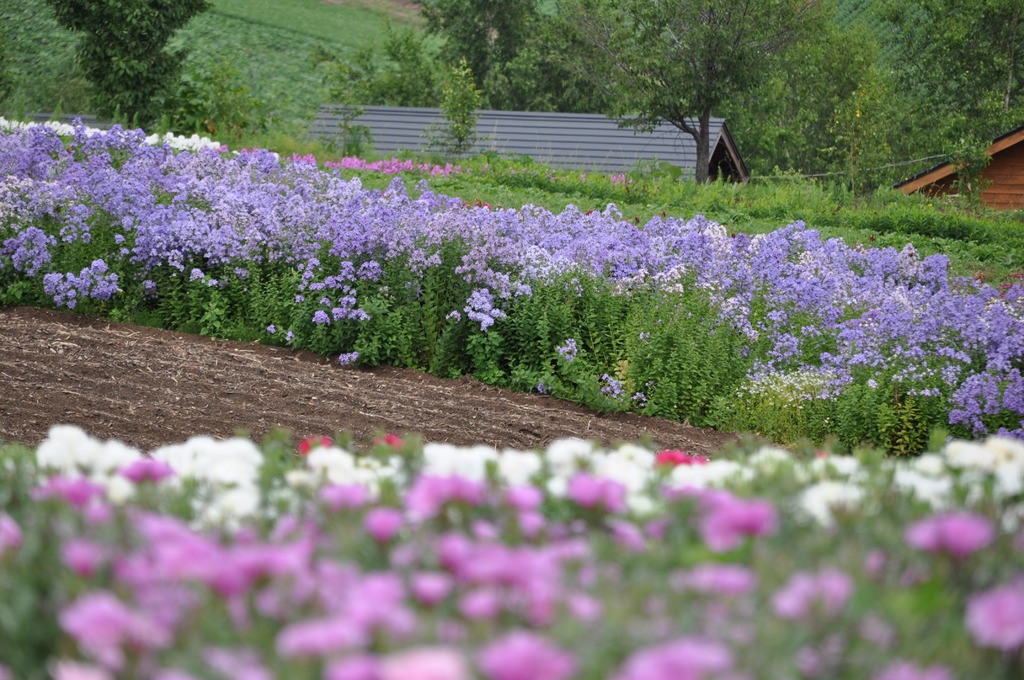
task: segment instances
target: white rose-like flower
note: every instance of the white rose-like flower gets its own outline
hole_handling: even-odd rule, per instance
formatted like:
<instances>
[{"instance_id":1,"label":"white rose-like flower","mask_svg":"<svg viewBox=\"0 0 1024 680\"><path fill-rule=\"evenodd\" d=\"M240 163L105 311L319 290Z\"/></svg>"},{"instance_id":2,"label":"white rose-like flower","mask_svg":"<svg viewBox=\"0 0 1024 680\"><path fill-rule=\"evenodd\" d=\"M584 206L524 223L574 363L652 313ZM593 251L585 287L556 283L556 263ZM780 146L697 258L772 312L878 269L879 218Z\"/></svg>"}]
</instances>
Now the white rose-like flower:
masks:
<instances>
[{"instance_id":1,"label":"white rose-like flower","mask_svg":"<svg viewBox=\"0 0 1024 680\"><path fill-rule=\"evenodd\" d=\"M815 458L810 462L809 467L810 471L820 478L835 477L851 477L861 470L862 466L859 460L852 456L834 455Z\"/></svg>"},{"instance_id":2,"label":"white rose-like flower","mask_svg":"<svg viewBox=\"0 0 1024 680\"><path fill-rule=\"evenodd\" d=\"M656 454L649 449L633 444L623 444L612 452L611 455L628 460L636 466L645 470L650 470L655 465L656 459Z\"/></svg>"},{"instance_id":3,"label":"white rose-like flower","mask_svg":"<svg viewBox=\"0 0 1024 680\"><path fill-rule=\"evenodd\" d=\"M481 445L467 448L459 447L448 444L428 443L423 448L424 464L423 473L440 476L457 476L477 481L482 481L486 479L486 470L488 461L497 461L497 452L494 448Z\"/></svg>"},{"instance_id":4,"label":"white rose-like flower","mask_svg":"<svg viewBox=\"0 0 1024 680\"><path fill-rule=\"evenodd\" d=\"M830 527L835 523L834 512L841 509L854 510L860 507L864 496L864 491L859 485L847 482L842 482L831 480L824 480L804 489L797 498L796 502L799 510L825 527Z\"/></svg>"},{"instance_id":5,"label":"white rose-like flower","mask_svg":"<svg viewBox=\"0 0 1024 680\"><path fill-rule=\"evenodd\" d=\"M259 507L260 496L258 489L250 485L242 485L222 490L214 495L208 504L200 508L197 521L200 526L224 526L232 529L238 527L238 521L254 515Z\"/></svg>"},{"instance_id":6,"label":"white rose-like flower","mask_svg":"<svg viewBox=\"0 0 1024 680\"><path fill-rule=\"evenodd\" d=\"M36 449L36 459L38 467L53 469L66 476L74 476L80 474L81 468L91 466L92 462L99 458L102 445L99 441L91 437L80 428L72 425L60 425L51 427L46 438Z\"/></svg>"},{"instance_id":7,"label":"white rose-like flower","mask_svg":"<svg viewBox=\"0 0 1024 680\"><path fill-rule=\"evenodd\" d=\"M621 455L618 451L614 451L595 460L592 470L595 476L611 479L624 485L628 492L639 492L645 489L651 477L651 468L653 464L643 467L633 458Z\"/></svg>"},{"instance_id":8,"label":"white rose-like flower","mask_svg":"<svg viewBox=\"0 0 1024 680\"><path fill-rule=\"evenodd\" d=\"M913 470L923 475L931 477L944 477L948 475L948 470L945 459L941 455L934 453L926 453L919 456L911 462L911 466Z\"/></svg>"},{"instance_id":9,"label":"white rose-like flower","mask_svg":"<svg viewBox=\"0 0 1024 680\"><path fill-rule=\"evenodd\" d=\"M321 479L313 471L305 469L290 469L284 473L284 478L287 485L294 489L315 489L318 485Z\"/></svg>"},{"instance_id":10,"label":"white rose-like flower","mask_svg":"<svg viewBox=\"0 0 1024 680\"><path fill-rule=\"evenodd\" d=\"M353 455L343 449L334 446L314 448L307 456L306 460L309 467L316 475L336 484L347 484L355 481L356 463Z\"/></svg>"},{"instance_id":11,"label":"white rose-like flower","mask_svg":"<svg viewBox=\"0 0 1024 680\"><path fill-rule=\"evenodd\" d=\"M719 487L732 480L742 481L751 479L755 472L750 468L730 460L720 459L722 460L714 460L702 465L678 465L673 469L669 479L670 486L677 488L685 488L689 487L700 489L710 487Z\"/></svg>"}]
</instances>

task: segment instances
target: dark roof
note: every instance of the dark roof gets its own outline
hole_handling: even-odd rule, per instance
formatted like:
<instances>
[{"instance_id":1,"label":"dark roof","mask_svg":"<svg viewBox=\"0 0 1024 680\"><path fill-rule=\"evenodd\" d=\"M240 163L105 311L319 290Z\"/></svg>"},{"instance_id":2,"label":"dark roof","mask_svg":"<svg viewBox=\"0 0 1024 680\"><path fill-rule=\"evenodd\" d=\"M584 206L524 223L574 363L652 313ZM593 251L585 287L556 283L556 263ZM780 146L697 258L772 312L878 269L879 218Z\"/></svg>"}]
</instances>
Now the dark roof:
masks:
<instances>
[{"instance_id":1,"label":"dark roof","mask_svg":"<svg viewBox=\"0 0 1024 680\"><path fill-rule=\"evenodd\" d=\"M617 121L600 114L518 112L479 110L476 131L479 138L470 153L494 151L504 156L526 155L541 163L560 169L589 170L609 173L630 171L641 161L665 161L692 172L696 161L696 145L691 136L666 123L659 124L652 132L638 132L631 128L619 128ZM373 149L378 152L423 151L429 142L424 135L425 128L444 122L439 108L364 106L362 115L351 123L368 127L371 132ZM744 182L749 176L724 120L716 118L711 120L709 156L722 159L723 171ZM329 138L336 135L345 110L344 106L324 104L320 109L310 129L310 138Z\"/></svg>"},{"instance_id":2,"label":"dark roof","mask_svg":"<svg viewBox=\"0 0 1024 680\"><path fill-rule=\"evenodd\" d=\"M899 189L909 194L942 178L955 173L956 169L952 167L951 162L945 161L892 185L894 189ZM1024 139L1024 124L995 138L987 151L990 156L1018 143Z\"/></svg>"}]
</instances>

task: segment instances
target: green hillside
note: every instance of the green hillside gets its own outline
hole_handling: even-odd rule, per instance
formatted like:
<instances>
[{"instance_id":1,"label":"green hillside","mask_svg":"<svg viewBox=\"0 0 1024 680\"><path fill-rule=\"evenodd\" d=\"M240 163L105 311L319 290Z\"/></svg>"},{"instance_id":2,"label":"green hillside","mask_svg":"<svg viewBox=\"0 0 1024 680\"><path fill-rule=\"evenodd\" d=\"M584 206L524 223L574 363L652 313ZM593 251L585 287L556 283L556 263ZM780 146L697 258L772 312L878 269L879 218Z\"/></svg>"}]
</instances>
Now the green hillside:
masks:
<instances>
[{"instance_id":1,"label":"green hillside","mask_svg":"<svg viewBox=\"0 0 1024 680\"><path fill-rule=\"evenodd\" d=\"M311 55L319 45L342 55L373 45L388 24L409 25L420 23L413 4L390 0L213 0L213 8L195 19L175 37L172 44L188 48L190 63L227 62L242 71L246 85L267 105L277 128L301 136L320 101L320 82L312 67ZM7 32L17 85L5 108L18 112L52 111L59 106L65 112L87 112L86 85L73 68L75 36L56 25L44 0L22 0L0 3L0 25L18 27Z\"/></svg>"}]
</instances>

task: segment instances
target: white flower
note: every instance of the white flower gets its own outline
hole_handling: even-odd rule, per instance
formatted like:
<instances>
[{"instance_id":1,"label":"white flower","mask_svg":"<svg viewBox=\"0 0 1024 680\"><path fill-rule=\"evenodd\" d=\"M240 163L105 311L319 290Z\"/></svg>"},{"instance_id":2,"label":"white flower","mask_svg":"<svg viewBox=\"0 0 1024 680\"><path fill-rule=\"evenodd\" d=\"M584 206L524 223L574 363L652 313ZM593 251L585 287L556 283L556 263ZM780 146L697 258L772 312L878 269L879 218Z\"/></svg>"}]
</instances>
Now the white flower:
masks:
<instances>
[{"instance_id":1,"label":"white flower","mask_svg":"<svg viewBox=\"0 0 1024 680\"><path fill-rule=\"evenodd\" d=\"M722 459L711 461L703 465L678 465L673 469L669 479L671 486L677 488L701 488L721 486L727 482L733 480L741 481L751 479L754 474L753 470L734 461Z\"/></svg>"},{"instance_id":2,"label":"white flower","mask_svg":"<svg viewBox=\"0 0 1024 680\"><path fill-rule=\"evenodd\" d=\"M978 443L959 440L955 440L946 444L943 453L949 466L955 468L970 468L991 471L995 468L996 451Z\"/></svg>"},{"instance_id":3,"label":"white flower","mask_svg":"<svg viewBox=\"0 0 1024 680\"><path fill-rule=\"evenodd\" d=\"M297 489L312 489L317 487L320 479L313 471L304 469L290 469L284 473L285 482L292 488Z\"/></svg>"},{"instance_id":4,"label":"white flower","mask_svg":"<svg viewBox=\"0 0 1024 680\"><path fill-rule=\"evenodd\" d=\"M514 486L529 484L531 477L541 471L543 463L541 457L534 452L511 449L505 449L497 459L499 472L507 484Z\"/></svg>"},{"instance_id":5,"label":"white flower","mask_svg":"<svg viewBox=\"0 0 1024 680\"><path fill-rule=\"evenodd\" d=\"M353 483L356 472L356 465L354 456L349 452L334 446L314 448L308 455L306 459L310 469L317 475L335 484Z\"/></svg>"},{"instance_id":6,"label":"white flower","mask_svg":"<svg viewBox=\"0 0 1024 680\"><path fill-rule=\"evenodd\" d=\"M911 466L913 470L923 475L931 477L943 477L949 474L945 459L941 455L934 453L926 453L919 456L911 462Z\"/></svg>"},{"instance_id":7,"label":"white flower","mask_svg":"<svg viewBox=\"0 0 1024 680\"><path fill-rule=\"evenodd\" d=\"M548 447L546 453L546 459L551 469L554 474L570 474L579 470L581 463L591 460L596 453L592 443L576 438L564 438L553 441Z\"/></svg>"},{"instance_id":8,"label":"white flower","mask_svg":"<svg viewBox=\"0 0 1024 680\"><path fill-rule=\"evenodd\" d=\"M655 464L656 458L656 454L647 448L632 444L622 444L610 454L629 461L638 467L647 470L651 469Z\"/></svg>"},{"instance_id":9,"label":"white flower","mask_svg":"<svg viewBox=\"0 0 1024 680\"><path fill-rule=\"evenodd\" d=\"M747 464L763 473L770 474L775 472L782 466L792 466L794 462L793 456L788 452L782 449L774 447L764 446L749 456L746 460Z\"/></svg>"},{"instance_id":10,"label":"white flower","mask_svg":"<svg viewBox=\"0 0 1024 680\"><path fill-rule=\"evenodd\" d=\"M592 469L593 475L616 481L624 485L628 492L638 492L643 490L647 485L650 479L653 462L645 466L638 464L635 459L620 454L621 449L595 459Z\"/></svg>"},{"instance_id":11,"label":"white flower","mask_svg":"<svg viewBox=\"0 0 1024 680\"><path fill-rule=\"evenodd\" d=\"M448 444L428 443L423 447L424 464L423 473L440 476L457 476L477 481L484 481L486 477L487 463L491 461L497 461L497 451L491 447L480 445L468 448L458 447Z\"/></svg>"},{"instance_id":12,"label":"white flower","mask_svg":"<svg viewBox=\"0 0 1024 680\"><path fill-rule=\"evenodd\" d=\"M659 506L649 493L640 492L638 493L629 493L626 497L626 504L631 512L641 517L654 515Z\"/></svg>"},{"instance_id":13,"label":"white flower","mask_svg":"<svg viewBox=\"0 0 1024 680\"><path fill-rule=\"evenodd\" d=\"M998 436L991 436L985 440L984 447L993 453L994 461L994 467L998 469L1005 466L1022 470L1024 470L1024 442L1006 437Z\"/></svg>"},{"instance_id":14,"label":"white flower","mask_svg":"<svg viewBox=\"0 0 1024 680\"><path fill-rule=\"evenodd\" d=\"M861 469L861 464L859 460L851 456L832 455L815 458L809 464L810 471L820 478L825 478L834 476L851 477Z\"/></svg>"},{"instance_id":15,"label":"white flower","mask_svg":"<svg viewBox=\"0 0 1024 680\"><path fill-rule=\"evenodd\" d=\"M826 480L817 483L804 489L798 497L796 502L798 509L823 526L830 527L835 523L834 512L841 509L852 510L859 508L864 496L864 491L860 486L852 483Z\"/></svg>"},{"instance_id":16,"label":"white flower","mask_svg":"<svg viewBox=\"0 0 1024 680\"><path fill-rule=\"evenodd\" d=\"M935 476L922 474L917 468L916 463L897 465L893 479L893 486L902 492L912 494L918 499L928 503L935 510L946 508L950 505L953 486L953 479L947 475Z\"/></svg>"},{"instance_id":17,"label":"white flower","mask_svg":"<svg viewBox=\"0 0 1024 680\"><path fill-rule=\"evenodd\" d=\"M236 528L239 520L252 516L258 510L260 497L258 489L249 485L241 485L233 488L222 490L214 495L210 502L199 511L198 524L202 526L225 526L229 528Z\"/></svg>"}]
</instances>

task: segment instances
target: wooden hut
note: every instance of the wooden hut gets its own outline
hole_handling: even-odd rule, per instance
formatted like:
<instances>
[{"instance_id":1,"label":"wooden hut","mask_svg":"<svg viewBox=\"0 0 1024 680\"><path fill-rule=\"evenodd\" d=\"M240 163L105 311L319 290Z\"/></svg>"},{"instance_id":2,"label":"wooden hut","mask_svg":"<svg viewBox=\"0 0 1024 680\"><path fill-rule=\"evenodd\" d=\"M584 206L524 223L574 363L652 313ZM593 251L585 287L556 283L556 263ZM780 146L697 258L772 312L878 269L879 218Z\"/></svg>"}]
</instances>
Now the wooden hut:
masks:
<instances>
[{"instance_id":1,"label":"wooden hut","mask_svg":"<svg viewBox=\"0 0 1024 680\"><path fill-rule=\"evenodd\" d=\"M982 182L986 185L980 197L984 204L995 209L1010 210L1024 209L1024 125L997 137L986 151L992 160L982 173ZM929 195L955 194L955 183L957 168L948 162L936 166L895 185L896 189L908 195L919 191Z\"/></svg>"}]
</instances>

